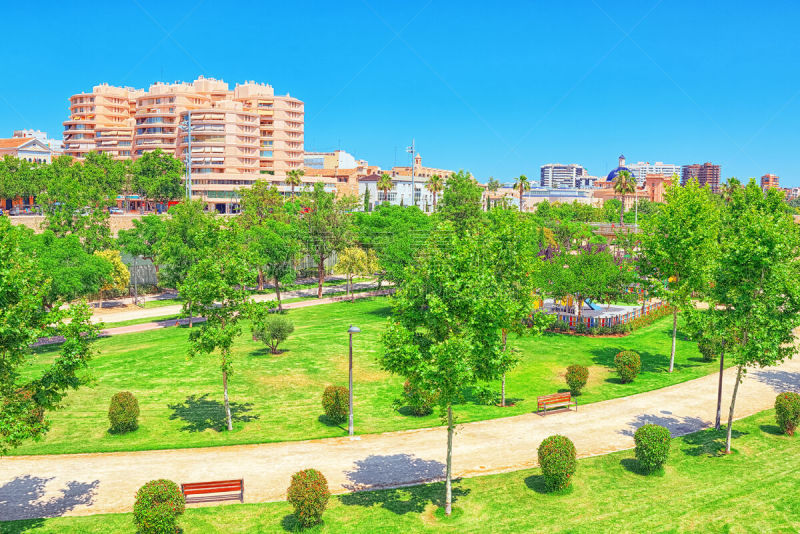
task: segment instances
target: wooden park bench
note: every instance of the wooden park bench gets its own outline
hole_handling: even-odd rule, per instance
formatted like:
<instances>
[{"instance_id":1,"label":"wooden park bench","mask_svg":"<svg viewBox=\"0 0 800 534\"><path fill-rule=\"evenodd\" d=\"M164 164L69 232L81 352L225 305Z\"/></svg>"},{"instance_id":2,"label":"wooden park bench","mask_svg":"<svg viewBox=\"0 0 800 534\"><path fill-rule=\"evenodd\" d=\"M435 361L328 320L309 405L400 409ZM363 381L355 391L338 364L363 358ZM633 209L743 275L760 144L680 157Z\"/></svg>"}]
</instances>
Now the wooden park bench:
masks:
<instances>
[{"instance_id":1,"label":"wooden park bench","mask_svg":"<svg viewBox=\"0 0 800 534\"><path fill-rule=\"evenodd\" d=\"M565 392L563 393L558 393L547 395L537 397L537 406L538 404L537 412L542 412L547 413L548 408L566 407L568 410L570 406L574 405L577 412L577 401L571 398L571 392Z\"/></svg>"},{"instance_id":2,"label":"wooden park bench","mask_svg":"<svg viewBox=\"0 0 800 534\"><path fill-rule=\"evenodd\" d=\"M185 498L186 504L205 502L210 502L230 500L238 500L243 503L244 484L242 479L237 480L232 480L181 484L181 490Z\"/></svg>"}]
</instances>

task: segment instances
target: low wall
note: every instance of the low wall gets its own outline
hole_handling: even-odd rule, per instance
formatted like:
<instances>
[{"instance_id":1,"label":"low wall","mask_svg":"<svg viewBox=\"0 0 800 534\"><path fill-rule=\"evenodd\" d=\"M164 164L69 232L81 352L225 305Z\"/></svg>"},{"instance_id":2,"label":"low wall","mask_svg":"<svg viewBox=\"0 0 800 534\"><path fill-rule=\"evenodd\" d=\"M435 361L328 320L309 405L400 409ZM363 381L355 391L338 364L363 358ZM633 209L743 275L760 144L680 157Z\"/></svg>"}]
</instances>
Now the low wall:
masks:
<instances>
[{"instance_id":1,"label":"low wall","mask_svg":"<svg viewBox=\"0 0 800 534\"><path fill-rule=\"evenodd\" d=\"M125 230L133 228L133 220L141 218L141 214L126 214L122 215L110 215L109 220L110 230L113 236L117 236L119 230ZM26 226L32 229L37 233L41 231L41 227L45 217L38 215L21 215L17 216L7 216L12 224Z\"/></svg>"}]
</instances>

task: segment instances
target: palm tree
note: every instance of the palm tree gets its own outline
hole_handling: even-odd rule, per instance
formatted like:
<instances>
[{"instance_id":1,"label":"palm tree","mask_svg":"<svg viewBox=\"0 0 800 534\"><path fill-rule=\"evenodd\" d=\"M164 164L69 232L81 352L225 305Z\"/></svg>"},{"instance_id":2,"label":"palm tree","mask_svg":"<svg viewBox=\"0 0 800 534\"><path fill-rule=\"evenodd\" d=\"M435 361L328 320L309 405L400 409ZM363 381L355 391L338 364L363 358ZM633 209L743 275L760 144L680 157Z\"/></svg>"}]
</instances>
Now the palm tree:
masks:
<instances>
[{"instance_id":1,"label":"palm tree","mask_svg":"<svg viewBox=\"0 0 800 534\"><path fill-rule=\"evenodd\" d=\"M302 182L301 177L305 174L303 169L293 169L288 172L286 177L285 183L291 187L291 192L293 201L295 197L295 187L300 186Z\"/></svg>"},{"instance_id":2,"label":"palm tree","mask_svg":"<svg viewBox=\"0 0 800 534\"><path fill-rule=\"evenodd\" d=\"M727 180L727 182L720 187L720 193L723 200L725 204L729 203L735 190L741 187L741 183L734 177L732 177Z\"/></svg>"},{"instance_id":3,"label":"palm tree","mask_svg":"<svg viewBox=\"0 0 800 534\"><path fill-rule=\"evenodd\" d=\"M636 180L628 170L620 170L612 181L612 185L615 192L621 198L620 223L621 227L624 223L623 221L624 209L624 202L627 195L636 192Z\"/></svg>"},{"instance_id":4,"label":"palm tree","mask_svg":"<svg viewBox=\"0 0 800 534\"><path fill-rule=\"evenodd\" d=\"M487 185L487 189L492 195L496 194L497 190L499 189L500 185L499 181L490 176ZM490 206L490 196L487 195L487 212Z\"/></svg>"},{"instance_id":5,"label":"palm tree","mask_svg":"<svg viewBox=\"0 0 800 534\"><path fill-rule=\"evenodd\" d=\"M429 180L426 187L433 195L433 211L436 211L437 198L437 194L443 190L444 181L440 175L434 174Z\"/></svg>"},{"instance_id":6,"label":"palm tree","mask_svg":"<svg viewBox=\"0 0 800 534\"><path fill-rule=\"evenodd\" d=\"M529 191L531 187L531 184L528 178L524 175L520 175L516 180L513 187L519 190L519 199L520 205L519 207L520 211L523 211L523 195L524 191Z\"/></svg>"},{"instance_id":7,"label":"palm tree","mask_svg":"<svg viewBox=\"0 0 800 534\"><path fill-rule=\"evenodd\" d=\"M387 173L383 173L377 182L376 186L378 190L384 191L384 202L388 202L388 191L392 189L393 186L391 176Z\"/></svg>"}]
</instances>

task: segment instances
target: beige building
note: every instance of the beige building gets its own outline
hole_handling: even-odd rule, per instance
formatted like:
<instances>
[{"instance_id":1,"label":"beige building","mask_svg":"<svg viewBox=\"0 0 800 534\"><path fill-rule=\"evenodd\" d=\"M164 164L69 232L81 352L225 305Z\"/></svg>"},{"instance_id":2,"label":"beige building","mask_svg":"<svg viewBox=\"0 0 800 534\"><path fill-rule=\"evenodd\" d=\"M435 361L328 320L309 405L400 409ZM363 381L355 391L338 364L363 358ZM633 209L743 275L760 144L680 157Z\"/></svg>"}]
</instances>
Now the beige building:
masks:
<instances>
[{"instance_id":1,"label":"beige building","mask_svg":"<svg viewBox=\"0 0 800 534\"><path fill-rule=\"evenodd\" d=\"M154 83L147 90L109 86L105 84L94 87L91 93L81 93L70 97L70 118L64 122L64 153L81 159L90 151L104 152L116 158L133 159L158 148L185 161L191 152L192 197L202 199L219 211L229 211L238 201L240 189L251 185L257 180L269 180L283 190L287 172L302 167L304 136L304 103L289 95L277 96L270 85L251 82L237 84L232 91L224 81L201 77L192 82Z\"/></svg>"}]
</instances>

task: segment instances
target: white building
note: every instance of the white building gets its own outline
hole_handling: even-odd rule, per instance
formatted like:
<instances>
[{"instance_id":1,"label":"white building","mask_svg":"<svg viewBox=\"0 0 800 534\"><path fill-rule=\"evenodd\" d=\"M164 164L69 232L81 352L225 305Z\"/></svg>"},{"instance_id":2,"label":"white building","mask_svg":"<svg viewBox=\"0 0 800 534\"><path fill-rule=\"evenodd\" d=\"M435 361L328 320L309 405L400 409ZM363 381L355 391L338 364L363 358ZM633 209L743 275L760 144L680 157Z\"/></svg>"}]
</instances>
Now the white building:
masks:
<instances>
[{"instance_id":1,"label":"white building","mask_svg":"<svg viewBox=\"0 0 800 534\"><path fill-rule=\"evenodd\" d=\"M674 174L681 176L681 165L668 164L661 162L657 162L653 164L649 162L638 162L636 163L628 163L626 166L634 177L640 187L644 184L646 176L649 174L658 174L670 177Z\"/></svg>"},{"instance_id":2,"label":"white building","mask_svg":"<svg viewBox=\"0 0 800 534\"><path fill-rule=\"evenodd\" d=\"M388 191L385 198L383 191L377 189L377 183L380 178L380 174L372 174L358 179L358 194L361 199L369 191L369 204L370 210L374 210L378 205L385 203L396 205L411 206L414 202L412 198L412 187L411 177L400 175L392 177L392 189ZM429 213L433 211L434 200L433 195L426 187L428 181L428 177L415 176L414 183L416 205L424 212ZM436 196L437 205L441 199L442 190Z\"/></svg>"},{"instance_id":3,"label":"white building","mask_svg":"<svg viewBox=\"0 0 800 534\"><path fill-rule=\"evenodd\" d=\"M330 152L304 152L304 167L308 168L327 169L349 169L358 167L358 163L354 156L342 150L337 150Z\"/></svg>"},{"instance_id":4,"label":"white building","mask_svg":"<svg viewBox=\"0 0 800 534\"><path fill-rule=\"evenodd\" d=\"M542 165L540 169L540 186L546 188L567 188L582 187L578 179L586 175L586 171L581 165L575 164L554 164L550 164Z\"/></svg>"},{"instance_id":5,"label":"white building","mask_svg":"<svg viewBox=\"0 0 800 534\"><path fill-rule=\"evenodd\" d=\"M45 144L51 149L53 158L63 154L63 141L61 140L52 139L48 138L47 133L39 130L27 129L13 131L13 138L34 138Z\"/></svg>"}]
</instances>

